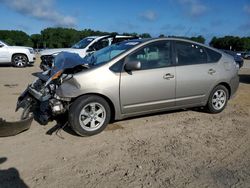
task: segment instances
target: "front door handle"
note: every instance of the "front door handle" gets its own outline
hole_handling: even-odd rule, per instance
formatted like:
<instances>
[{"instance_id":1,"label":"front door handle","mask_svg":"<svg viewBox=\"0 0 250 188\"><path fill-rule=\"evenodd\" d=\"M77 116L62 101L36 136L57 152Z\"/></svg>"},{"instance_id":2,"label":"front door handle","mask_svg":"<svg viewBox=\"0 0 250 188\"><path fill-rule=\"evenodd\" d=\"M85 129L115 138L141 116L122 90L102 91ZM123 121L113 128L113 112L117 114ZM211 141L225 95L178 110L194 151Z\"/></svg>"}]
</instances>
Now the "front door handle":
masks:
<instances>
[{"instance_id":1,"label":"front door handle","mask_svg":"<svg viewBox=\"0 0 250 188\"><path fill-rule=\"evenodd\" d=\"M213 69L209 69L208 72L208 74L212 74L211 75L217 72Z\"/></svg>"},{"instance_id":2,"label":"front door handle","mask_svg":"<svg viewBox=\"0 0 250 188\"><path fill-rule=\"evenodd\" d=\"M168 80L174 78L174 75L170 74L172 73L168 73L164 75L163 78Z\"/></svg>"}]
</instances>

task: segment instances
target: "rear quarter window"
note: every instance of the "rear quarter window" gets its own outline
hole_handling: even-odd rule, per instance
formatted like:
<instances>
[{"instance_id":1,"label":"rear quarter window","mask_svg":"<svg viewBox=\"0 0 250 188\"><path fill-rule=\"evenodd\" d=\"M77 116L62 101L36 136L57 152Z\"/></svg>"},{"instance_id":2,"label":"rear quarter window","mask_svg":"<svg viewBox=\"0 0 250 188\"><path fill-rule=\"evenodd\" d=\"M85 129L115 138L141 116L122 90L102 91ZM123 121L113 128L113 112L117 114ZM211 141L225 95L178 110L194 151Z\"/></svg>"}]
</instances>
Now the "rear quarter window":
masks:
<instances>
[{"instance_id":1,"label":"rear quarter window","mask_svg":"<svg viewBox=\"0 0 250 188\"><path fill-rule=\"evenodd\" d=\"M211 49L207 48L205 48L206 51L208 55L208 63L211 63L218 62L222 56L221 54Z\"/></svg>"}]
</instances>

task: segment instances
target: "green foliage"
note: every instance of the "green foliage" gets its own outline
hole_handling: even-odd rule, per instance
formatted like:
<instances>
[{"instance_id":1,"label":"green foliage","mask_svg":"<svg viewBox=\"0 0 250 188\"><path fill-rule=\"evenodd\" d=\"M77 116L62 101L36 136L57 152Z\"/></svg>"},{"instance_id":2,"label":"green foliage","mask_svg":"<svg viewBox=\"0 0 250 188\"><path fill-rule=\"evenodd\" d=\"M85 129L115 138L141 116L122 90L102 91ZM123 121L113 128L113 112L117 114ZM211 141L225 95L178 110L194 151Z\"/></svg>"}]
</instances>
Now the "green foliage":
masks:
<instances>
[{"instance_id":1,"label":"green foliage","mask_svg":"<svg viewBox=\"0 0 250 188\"><path fill-rule=\"evenodd\" d=\"M25 32L16 30L0 30L0 40L2 40L11 45L17 45L32 46L32 42L29 35L28 36Z\"/></svg>"},{"instance_id":2,"label":"green foliage","mask_svg":"<svg viewBox=\"0 0 250 188\"><path fill-rule=\"evenodd\" d=\"M202 36L200 35L196 37L191 37L190 40L204 44L205 42L205 38Z\"/></svg>"},{"instance_id":3,"label":"green foliage","mask_svg":"<svg viewBox=\"0 0 250 188\"><path fill-rule=\"evenodd\" d=\"M214 37L213 37L209 44L214 47L219 49L223 49L237 51L241 51L250 50L250 37L241 37L243 38L232 36L225 36L220 38Z\"/></svg>"},{"instance_id":4,"label":"green foliage","mask_svg":"<svg viewBox=\"0 0 250 188\"><path fill-rule=\"evenodd\" d=\"M65 28L56 27L58 28L47 28L42 30L40 34L34 34L30 36L23 31L13 30L0 30L0 39L7 43L11 45L30 46L37 48L64 48L70 47L75 43L84 38L88 36L113 35L119 34L115 32L109 32L97 31L89 29L80 30ZM209 44L214 47L221 49L229 49L233 50L240 51L250 50L250 37L241 37L243 38L232 36L226 36L221 38L213 37ZM205 43L205 38L200 35L194 37L172 36L168 36L171 37L182 38L192 40L201 43ZM148 33L137 34L139 33L131 32L133 33L122 33L122 35L138 36L142 38L151 38L151 35ZM165 37L162 33L159 37Z\"/></svg>"},{"instance_id":5,"label":"green foliage","mask_svg":"<svg viewBox=\"0 0 250 188\"><path fill-rule=\"evenodd\" d=\"M34 34L30 36L31 39L33 43L33 47L36 48L42 48L43 46L43 42L42 35L40 34Z\"/></svg>"},{"instance_id":6,"label":"green foliage","mask_svg":"<svg viewBox=\"0 0 250 188\"><path fill-rule=\"evenodd\" d=\"M148 33L142 33L144 34L140 34L139 37L144 38L151 38L151 35Z\"/></svg>"},{"instance_id":7,"label":"green foliage","mask_svg":"<svg viewBox=\"0 0 250 188\"><path fill-rule=\"evenodd\" d=\"M125 33L122 33L122 35L129 36L138 36L138 34L134 32L132 33L123 32Z\"/></svg>"},{"instance_id":8,"label":"green foliage","mask_svg":"<svg viewBox=\"0 0 250 188\"><path fill-rule=\"evenodd\" d=\"M243 46L243 50L245 50L250 51L250 37L244 37L240 39L244 40L243 41L244 45Z\"/></svg>"},{"instance_id":9,"label":"green foliage","mask_svg":"<svg viewBox=\"0 0 250 188\"><path fill-rule=\"evenodd\" d=\"M79 31L74 29L64 28L47 28L43 30L42 29L41 33L44 44L44 47L51 48L65 48L70 47L75 43L84 38L88 36L96 36L112 34L117 34L115 33L111 33L99 31L95 31L90 29L86 29Z\"/></svg>"}]
</instances>

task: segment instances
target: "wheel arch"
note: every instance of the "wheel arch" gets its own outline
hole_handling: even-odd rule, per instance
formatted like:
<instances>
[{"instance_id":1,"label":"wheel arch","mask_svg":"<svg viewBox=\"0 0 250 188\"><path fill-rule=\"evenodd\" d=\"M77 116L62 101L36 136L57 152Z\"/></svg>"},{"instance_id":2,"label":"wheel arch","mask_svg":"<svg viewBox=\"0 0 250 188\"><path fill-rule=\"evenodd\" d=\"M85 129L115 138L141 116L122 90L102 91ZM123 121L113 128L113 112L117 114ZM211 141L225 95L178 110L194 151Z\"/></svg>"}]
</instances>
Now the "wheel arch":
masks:
<instances>
[{"instance_id":1,"label":"wheel arch","mask_svg":"<svg viewBox=\"0 0 250 188\"><path fill-rule=\"evenodd\" d=\"M213 86L215 87L211 87L208 95L204 104L204 105L208 105L207 104L209 100L209 96L210 98L211 93L213 90L215 88L220 85L224 86L224 88L225 86L228 91L228 99L232 98L231 97L231 89L230 85L226 82L219 82L215 85Z\"/></svg>"},{"instance_id":2,"label":"wheel arch","mask_svg":"<svg viewBox=\"0 0 250 188\"><path fill-rule=\"evenodd\" d=\"M98 93L87 93L80 95L73 99L72 102L73 102L80 97L89 95L93 95L98 96L102 98L107 101L108 104L110 108L111 112L111 118L110 120L111 122L115 120L116 114L115 106L111 99L108 97L102 94Z\"/></svg>"},{"instance_id":3,"label":"wheel arch","mask_svg":"<svg viewBox=\"0 0 250 188\"><path fill-rule=\"evenodd\" d=\"M216 86L221 85L225 87L226 87L226 88L228 91L228 96L229 94L228 99L230 99L231 95L231 89L230 85L226 82L221 82L219 83L214 87L218 87Z\"/></svg>"},{"instance_id":4,"label":"wheel arch","mask_svg":"<svg viewBox=\"0 0 250 188\"><path fill-rule=\"evenodd\" d=\"M23 55L27 58L27 62L29 62L29 60L28 56L24 53L13 53L11 57L11 61L13 61L14 56L17 55Z\"/></svg>"}]
</instances>

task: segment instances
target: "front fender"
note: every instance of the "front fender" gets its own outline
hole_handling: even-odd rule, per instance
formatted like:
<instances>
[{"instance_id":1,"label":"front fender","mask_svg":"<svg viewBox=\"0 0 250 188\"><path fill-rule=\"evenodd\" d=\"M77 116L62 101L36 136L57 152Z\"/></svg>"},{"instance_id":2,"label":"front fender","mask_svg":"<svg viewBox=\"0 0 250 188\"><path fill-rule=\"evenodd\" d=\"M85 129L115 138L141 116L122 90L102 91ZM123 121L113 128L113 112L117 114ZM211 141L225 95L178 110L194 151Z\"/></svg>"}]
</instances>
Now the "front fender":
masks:
<instances>
[{"instance_id":1,"label":"front fender","mask_svg":"<svg viewBox=\"0 0 250 188\"><path fill-rule=\"evenodd\" d=\"M89 87L84 88L73 78L65 82L61 85L59 87L56 91L56 95L62 100L74 99L80 96L90 94L95 94L101 96L103 96L108 99L112 103L115 110L115 119L117 120L122 118L119 100L119 87L115 88L117 89L113 89L107 88L107 89L95 87Z\"/></svg>"}]
</instances>

